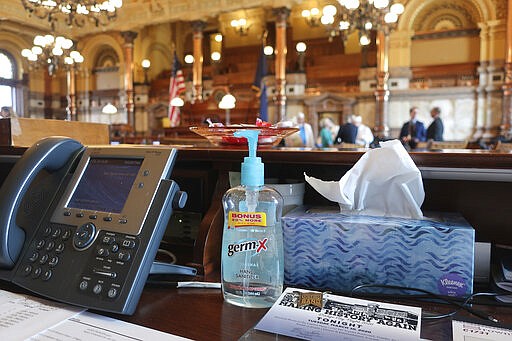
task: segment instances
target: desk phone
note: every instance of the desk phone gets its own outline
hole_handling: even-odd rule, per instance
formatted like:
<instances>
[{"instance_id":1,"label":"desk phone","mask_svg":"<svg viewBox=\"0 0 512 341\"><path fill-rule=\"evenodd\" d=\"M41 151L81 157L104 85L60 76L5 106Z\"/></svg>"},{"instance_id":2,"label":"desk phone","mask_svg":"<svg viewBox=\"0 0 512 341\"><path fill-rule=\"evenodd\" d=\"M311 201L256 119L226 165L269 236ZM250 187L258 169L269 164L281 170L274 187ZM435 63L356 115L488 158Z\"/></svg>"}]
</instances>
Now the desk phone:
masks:
<instances>
[{"instance_id":1,"label":"desk phone","mask_svg":"<svg viewBox=\"0 0 512 341\"><path fill-rule=\"evenodd\" d=\"M166 147L126 146L109 146L85 147L73 139L52 137L40 141L28 149L14 166L0 189L0 279L6 280L37 294L59 301L88 308L130 315L134 312L168 222L174 208L185 206L187 196L170 177L178 150Z\"/></svg>"}]
</instances>

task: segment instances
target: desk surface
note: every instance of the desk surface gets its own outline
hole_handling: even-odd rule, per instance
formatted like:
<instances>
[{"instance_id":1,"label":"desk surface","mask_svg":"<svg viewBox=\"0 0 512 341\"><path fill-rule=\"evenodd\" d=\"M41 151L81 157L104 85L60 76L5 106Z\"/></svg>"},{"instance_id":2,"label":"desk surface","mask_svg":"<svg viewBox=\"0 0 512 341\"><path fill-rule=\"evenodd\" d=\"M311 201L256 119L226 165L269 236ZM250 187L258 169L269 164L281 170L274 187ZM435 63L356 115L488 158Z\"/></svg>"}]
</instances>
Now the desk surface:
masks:
<instances>
[{"instance_id":1,"label":"desk surface","mask_svg":"<svg viewBox=\"0 0 512 341\"><path fill-rule=\"evenodd\" d=\"M224 302L220 290L188 288L179 289L148 285L144 291L135 314L131 316L109 315L116 318L173 334L196 340L237 340L255 325L268 309L241 308ZM423 321L421 337L434 340L450 340L452 334L450 317L435 321ZM479 305L475 305L475 308L499 319L501 323L512 325L512 307ZM402 300L392 302L423 307L423 313L442 314L454 311L453 307L445 305ZM472 316L463 310L458 316ZM253 340L257 338L249 338Z\"/></svg>"},{"instance_id":2,"label":"desk surface","mask_svg":"<svg viewBox=\"0 0 512 341\"><path fill-rule=\"evenodd\" d=\"M290 340L290 338L282 337L276 338L269 334L261 332L249 332L266 313L268 309L241 308L224 302L221 291L216 289L182 288L178 289L161 285L146 285L134 314L130 316L94 311L93 312L161 331L199 341L237 340L246 334L243 340L274 340ZM451 317L435 320L422 320L421 338L433 340L452 340ZM491 297L484 300L488 305L479 304L472 307L478 311L498 319L502 325L506 325L512 328L512 305L499 305ZM422 307L423 316L445 314L455 311L455 307L442 304L421 302L417 300L405 299L392 299L385 302ZM0 281L0 289L31 295L27 291L4 281ZM472 314L461 310L456 316L475 318ZM484 320L476 320L478 324ZM384 301L377 299L371 299L375 301Z\"/></svg>"}]
</instances>

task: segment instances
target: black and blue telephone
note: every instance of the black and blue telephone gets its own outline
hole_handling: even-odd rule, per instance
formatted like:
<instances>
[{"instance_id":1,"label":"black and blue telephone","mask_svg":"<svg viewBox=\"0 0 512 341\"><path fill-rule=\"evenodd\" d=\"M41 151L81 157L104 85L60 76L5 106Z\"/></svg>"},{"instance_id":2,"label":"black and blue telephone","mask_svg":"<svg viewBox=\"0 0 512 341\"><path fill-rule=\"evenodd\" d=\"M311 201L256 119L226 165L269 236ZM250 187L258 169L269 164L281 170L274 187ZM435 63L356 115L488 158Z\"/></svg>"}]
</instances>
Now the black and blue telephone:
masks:
<instances>
[{"instance_id":1,"label":"black and blue telephone","mask_svg":"<svg viewBox=\"0 0 512 341\"><path fill-rule=\"evenodd\" d=\"M30 147L16 163L0 188L0 279L12 282L35 293L60 301L89 308L131 315L136 307L173 209L184 206L187 196L170 177L178 151L172 148L139 146L125 147L121 146L85 147L72 138L52 137L42 140Z\"/></svg>"}]
</instances>

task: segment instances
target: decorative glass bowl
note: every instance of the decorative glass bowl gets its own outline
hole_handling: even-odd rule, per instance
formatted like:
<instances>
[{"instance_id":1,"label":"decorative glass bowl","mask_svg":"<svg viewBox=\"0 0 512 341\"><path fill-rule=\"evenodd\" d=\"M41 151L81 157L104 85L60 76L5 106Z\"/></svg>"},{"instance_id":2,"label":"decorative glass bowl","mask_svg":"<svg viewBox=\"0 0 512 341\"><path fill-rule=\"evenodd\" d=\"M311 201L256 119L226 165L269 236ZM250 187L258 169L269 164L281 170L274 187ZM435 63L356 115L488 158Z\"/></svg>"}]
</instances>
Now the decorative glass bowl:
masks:
<instances>
[{"instance_id":1,"label":"decorative glass bowl","mask_svg":"<svg viewBox=\"0 0 512 341\"><path fill-rule=\"evenodd\" d=\"M258 137L258 147L269 147L276 146L280 143L282 139L298 131L298 128L280 127L275 127L273 126L267 127L239 124L241 125L234 125L218 127L190 127L189 129L193 132L206 138L213 144L219 146L238 146L242 147L247 146L247 140L243 137L234 137L234 132L241 130L260 130L260 133Z\"/></svg>"}]
</instances>

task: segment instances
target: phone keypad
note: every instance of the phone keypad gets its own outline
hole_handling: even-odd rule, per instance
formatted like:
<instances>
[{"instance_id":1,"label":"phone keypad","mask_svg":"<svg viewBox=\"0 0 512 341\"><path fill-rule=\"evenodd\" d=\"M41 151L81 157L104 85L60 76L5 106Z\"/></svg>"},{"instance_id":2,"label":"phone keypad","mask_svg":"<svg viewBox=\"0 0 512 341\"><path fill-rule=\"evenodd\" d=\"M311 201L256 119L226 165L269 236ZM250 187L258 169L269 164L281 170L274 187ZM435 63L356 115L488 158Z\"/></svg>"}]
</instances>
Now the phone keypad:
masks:
<instances>
[{"instance_id":1,"label":"phone keypad","mask_svg":"<svg viewBox=\"0 0 512 341\"><path fill-rule=\"evenodd\" d=\"M48 226L43 229L42 235L35 239L32 250L27 253L26 264L22 265L21 270L22 275L34 279L40 279L44 281L50 280L53 276L53 272L58 264L62 253L66 248L65 244L72 234L70 226Z\"/></svg>"},{"instance_id":2,"label":"phone keypad","mask_svg":"<svg viewBox=\"0 0 512 341\"><path fill-rule=\"evenodd\" d=\"M70 268L82 270L74 276L75 280L73 285L80 294L96 299L111 301L119 298L128 279L132 265L140 245L139 237L102 230L100 226L96 227L93 223L89 222L79 226L74 226L59 224L49 224L38 232L26 254L24 263L20 265L18 274L29 287L40 288L42 284L52 286L58 282L68 280Z\"/></svg>"}]
</instances>

